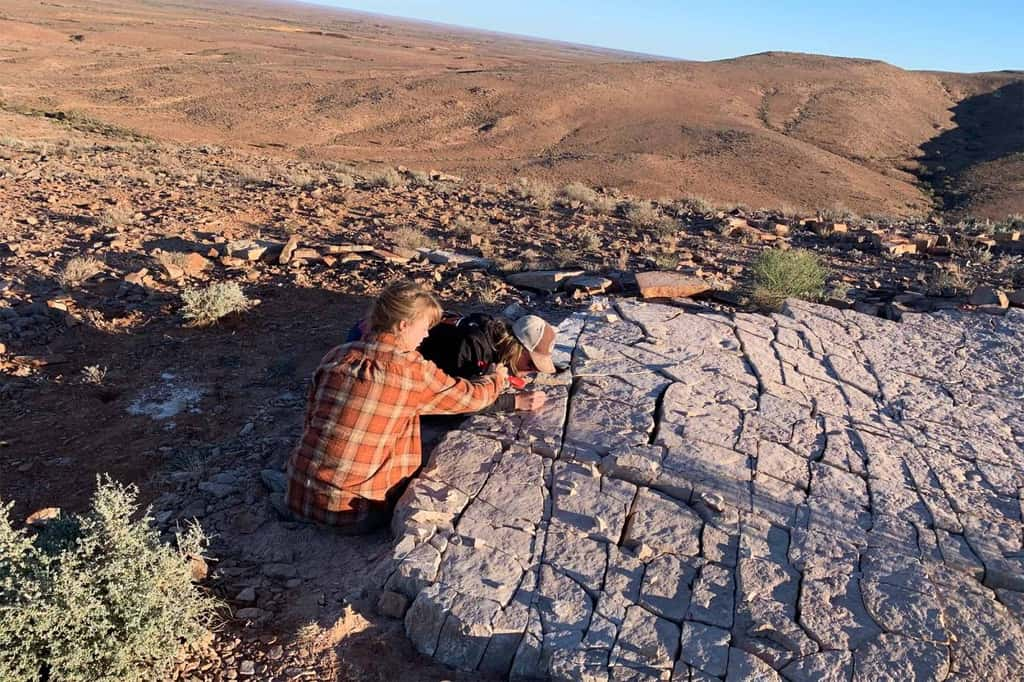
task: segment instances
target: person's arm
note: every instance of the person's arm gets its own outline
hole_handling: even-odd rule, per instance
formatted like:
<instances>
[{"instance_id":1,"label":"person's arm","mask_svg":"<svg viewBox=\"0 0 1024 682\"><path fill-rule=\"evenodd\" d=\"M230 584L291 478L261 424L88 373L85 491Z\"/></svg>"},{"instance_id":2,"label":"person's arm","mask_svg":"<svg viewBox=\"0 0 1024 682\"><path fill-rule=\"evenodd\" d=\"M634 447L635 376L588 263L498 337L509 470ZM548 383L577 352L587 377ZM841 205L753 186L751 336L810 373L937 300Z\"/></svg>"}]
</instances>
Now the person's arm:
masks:
<instances>
[{"instance_id":1,"label":"person's arm","mask_svg":"<svg viewBox=\"0 0 1024 682\"><path fill-rule=\"evenodd\" d=\"M473 380L454 378L446 374L432 362L421 360L422 366L422 405L419 411L422 414L460 414L478 411L492 404L507 385L507 369L502 366L497 367L494 373L488 374Z\"/></svg>"},{"instance_id":2,"label":"person's arm","mask_svg":"<svg viewBox=\"0 0 1024 682\"><path fill-rule=\"evenodd\" d=\"M480 411L481 414L495 414L512 412L516 410L516 394L508 393L503 393L488 407Z\"/></svg>"}]
</instances>

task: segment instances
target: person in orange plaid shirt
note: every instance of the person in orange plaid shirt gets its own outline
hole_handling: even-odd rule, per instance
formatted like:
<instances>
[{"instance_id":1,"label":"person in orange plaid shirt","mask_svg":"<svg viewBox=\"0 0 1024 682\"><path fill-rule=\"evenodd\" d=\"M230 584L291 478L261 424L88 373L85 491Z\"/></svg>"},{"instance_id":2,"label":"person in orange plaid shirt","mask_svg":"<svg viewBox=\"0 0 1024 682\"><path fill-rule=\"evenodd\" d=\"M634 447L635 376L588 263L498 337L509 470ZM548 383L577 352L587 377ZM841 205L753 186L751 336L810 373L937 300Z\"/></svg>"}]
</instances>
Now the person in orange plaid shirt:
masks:
<instances>
[{"instance_id":1,"label":"person in orange plaid shirt","mask_svg":"<svg viewBox=\"0 0 1024 682\"><path fill-rule=\"evenodd\" d=\"M287 465L286 512L306 520L332 525L351 533L368 532L388 523L392 506L406 481L421 465L420 414L459 414L473 412L491 405L508 384L508 369L499 364L491 372L473 380L452 378L415 351L443 311L434 295L412 283L404 282L388 286L374 303L369 316L370 334L362 340L342 345L328 352L315 372L309 394L303 434Z\"/></svg>"}]
</instances>

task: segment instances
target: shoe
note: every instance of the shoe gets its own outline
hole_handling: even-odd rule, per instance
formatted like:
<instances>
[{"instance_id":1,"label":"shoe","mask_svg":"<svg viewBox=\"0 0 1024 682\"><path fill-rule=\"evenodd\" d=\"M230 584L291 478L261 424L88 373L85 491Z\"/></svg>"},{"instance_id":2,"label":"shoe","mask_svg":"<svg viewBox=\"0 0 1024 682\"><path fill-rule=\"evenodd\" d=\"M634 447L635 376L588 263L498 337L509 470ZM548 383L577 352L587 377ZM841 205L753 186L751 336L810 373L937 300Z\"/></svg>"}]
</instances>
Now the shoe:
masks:
<instances>
[{"instance_id":1,"label":"shoe","mask_svg":"<svg viewBox=\"0 0 1024 682\"><path fill-rule=\"evenodd\" d=\"M279 470L269 469L265 469L260 472L261 479L264 485L270 492L284 494L287 487L288 478L286 473Z\"/></svg>"},{"instance_id":2,"label":"shoe","mask_svg":"<svg viewBox=\"0 0 1024 682\"><path fill-rule=\"evenodd\" d=\"M284 498L283 494L273 493L269 497L270 503L280 520L285 521L294 522L298 521L300 522L304 521L291 511Z\"/></svg>"}]
</instances>

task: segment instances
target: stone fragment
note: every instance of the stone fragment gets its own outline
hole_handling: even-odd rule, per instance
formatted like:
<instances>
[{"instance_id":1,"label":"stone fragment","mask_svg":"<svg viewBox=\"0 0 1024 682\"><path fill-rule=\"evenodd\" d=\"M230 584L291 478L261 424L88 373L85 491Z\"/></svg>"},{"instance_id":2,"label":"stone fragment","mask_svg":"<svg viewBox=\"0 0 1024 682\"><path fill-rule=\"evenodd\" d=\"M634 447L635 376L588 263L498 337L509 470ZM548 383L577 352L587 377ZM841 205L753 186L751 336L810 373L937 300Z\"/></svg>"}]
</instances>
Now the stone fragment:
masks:
<instances>
[{"instance_id":1,"label":"stone fragment","mask_svg":"<svg viewBox=\"0 0 1024 682\"><path fill-rule=\"evenodd\" d=\"M608 542L617 542L621 536L627 514L636 492L636 487L629 483L609 477L596 476L594 466L574 463L556 462L553 466L552 497L552 515L561 522L576 529L579 533Z\"/></svg>"},{"instance_id":2,"label":"stone fragment","mask_svg":"<svg viewBox=\"0 0 1024 682\"><path fill-rule=\"evenodd\" d=\"M652 559L646 566L640 592L640 603L656 614L676 622L681 622L689 609L691 590L699 565L698 561L687 557L682 558L669 554L665 554Z\"/></svg>"},{"instance_id":3,"label":"stone fragment","mask_svg":"<svg viewBox=\"0 0 1024 682\"><path fill-rule=\"evenodd\" d=\"M597 590L605 576L608 547L606 543L588 537L577 529L554 520L547 529L543 558L545 563L557 567L568 576L592 592Z\"/></svg>"},{"instance_id":4,"label":"stone fragment","mask_svg":"<svg viewBox=\"0 0 1024 682\"><path fill-rule=\"evenodd\" d=\"M499 549L485 546L471 546L453 541L448 546L442 558L437 581L464 595L494 600L500 604L506 604L514 593L524 572L522 564L513 556Z\"/></svg>"},{"instance_id":5,"label":"stone fragment","mask_svg":"<svg viewBox=\"0 0 1024 682\"><path fill-rule=\"evenodd\" d=\"M642 487L638 492L624 535L624 546L635 547L645 546L657 553L666 553L696 556L700 554L700 536L702 525L700 518L686 505L665 495Z\"/></svg>"},{"instance_id":6,"label":"stone fragment","mask_svg":"<svg viewBox=\"0 0 1024 682\"><path fill-rule=\"evenodd\" d=\"M410 533L421 533L424 539L439 529L451 530L454 517L464 509L468 502L468 496L460 490L425 476L420 476L413 480L405 490L397 505L392 517L391 528L394 536L400 538Z\"/></svg>"},{"instance_id":7,"label":"stone fragment","mask_svg":"<svg viewBox=\"0 0 1024 682\"><path fill-rule=\"evenodd\" d=\"M604 292L613 284L612 280L600 276L580 275L566 279L563 283L562 288L569 293L580 292L588 294L599 294Z\"/></svg>"},{"instance_id":8,"label":"stone fragment","mask_svg":"<svg viewBox=\"0 0 1024 682\"><path fill-rule=\"evenodd\" d=\"M416 255L415 252L410 253L401 253L399 249L387 250L389 249L375 248L370 254L384 261L399 264L404 264L409 262Z\"/></svg>"},{"instance_id":9,"label":"stone fragment","mask_svg":"<svg viewBox=\"0 0 1024 682\"><path fill-rule=\"evenodd\" d=\"M296 248L292 255L292 260L321 260L321 255L319 251L313 248Z\"/></svg>"},{"instance_id":10,"label":"stone fragment","mask_svg":"<svg viewBox=\"0 0 1024 682\"><path fill-rule=\"evenodd\" d=\"M540 594L537 599L537 606L543 625L544 632L571 631L584 632L589 623L592 611L592 602L586 590L577 582L544 564L540 572Z\"/></svg>"},{"instance_id":11,"label":"stone fragment","mask_svg":"<svg viewBox=\"0 0 1024 682\"><path fill-rule=\"evenodd\" d=\"M826 651L794 660L780 671L783 678L792 682L849 682L852 674L852 654L847 651Z\"/></svg>"},{"instance_id":12,"label":"stone fragment","mask_svg":"<svg viewBox=\"0 0 1024 682\"><path fill-rule=\"evenodd\" d=\"M421 472L437 481L442 481L469 496L473 496L480 492L502 450L502 446L499 441L466 431L452 431L447 434L435 448L428 463Z\"/></svg>"},{"instance_id":13,"label":"stone fragment","mask_svg":"<svg viewBox=\"0 0 1024 682\"><path fill-rule=\"evenodd\" d=\"M256 602L256 592L254 588L250 586L242 589L235 597L235 601L245 604L250 604Z\"/></svg>"},{"instance_id":14,"label":"stone fragment","mask_svg":"<svg viewBox=\"0 0 1024 682\"><path fill-rule=\"evenodd\" d=\"M511 680L523 680L544 679L549 673L542 661L543 631L540 617L537 609L531 609L527 628L522 637L514 657L509 675Z\"/></svg>"},{"instance_id":15,"label":"stone fragment","mask_svg":"<svg viewBox=\"0 0 1024 682\"><path fill-rule=\"evenodd\" d=\"M440 566L441 555L437 548L428 543L421 543L403 557L386 583L386 587L402 594L412 600L420 591L435 580Z\"/></svg>"},{"instance_id":16,"label":"stone fragment","mask_svg":"<svg viewBox=\"0 0 1024 682\"><path fill-rule=\"evenodd\" d=\"M569 649L554 651L549 666L550 679L555 682L609 682L608 656L606 651L594 650Z\"/></svg>"},{"instance_id":17,"label":"stone fragment","mask_svg":"<svg viewBox=\"0 0 1024 682\"><path fill-rule=\"evenodd\" d=\"M693 668L716 677L722 677L726 674L731 637L728 630L695 622L687 621L682 625L679 660L684 662Z\"/></svg>"},{"instance_id":18,"label":"stone fragment","mask_svg":"<svg viewBox=\"0 0 1024 682\"><path fill-rule=\"evenodd\" d=\"M45 507L37 510L28 515L25 520L25 525L35 528L40 529L61 518L61 509L58 507Z\"/></svg>"},{"instance_id":19,"label":"stone fragment","mask_svg":"<svg viewBox=\"0 0 1024 682\"><path fill-rule=\"evenodd\" d=\"M904 587L874 580L862 580L860 586L863 602L873 620L888 632L892 632L927 641L946 643L949 639L943 625L943 609L934 594L915 592Z\"/></svg>"},{"instance_id":20,"label":"stone fragment","mask_svg":"<svg viewBox=\"0 0 1024 682\"><path fill-rule=\"evenodd\" d=\"M278 258L279 264L284 265L288 264L292 259L294 252L298 248L299 240L298 235L291 235L283 246Z\"/></svg>"},{"instance_id":21,"label":"stone fragment","mask_svg":"<svg viewBox=\"0 0 1024 682\"><path fill-rule=\"evenodd\" d=\"M513 286L551 292L556 291L562 286L564 281L584 274L582 270L563 270L559 271L530 271L506 275L506 280Z\"/></svg>"},{"instance_id":22,"label":"stone fragment","mask_svg":"<svg viewBox=\"0 0 1024 682\"><path fill-rule=\"evenodd\" d=\"M732 570L722 565L707 562L701 569L692 591L687 619L727 629L731 628L733 624L735 584Z\"/></svg>"},{"instance_id":23,"label":"stone fragment","mask_svg":"<svg viewBox=\"0 0 1024 682\"><path fill-rule=\"evenodd\" d=\"M407 611L404 620L406 633L416 650L428 656L433 656L436 650L441 629L457 596L455 592L439 584L435 583L422 590Z\"/></svg>"},{"instance_id":24,"label":"stone fragment","mask_svg":"<svg viewBox=\"0 0 1024 682\"><path fill-rule=\"evenodd\" d=\"M1009 305L1009 301L1006 294L1002 291L988 286L978 285L972 292L968 299L968 304L976 306L993 306L1006 309Z\"/></svg>"},{"instance_id":25,"label":"stone fragment","mask_svg":"<svg viewBox=\"0 0 1024 682\"><path fill-rule=\"evenodd\" d=\"M514 599L507 607L497 613L493 619L490 639L478 667L481 672L498 675L508 675L518 650L522 643L526 629L529 623L530 611L527 605Z\"/></svg>"},{"instance_id":26,"label":"stone fragment","mask_svg":"<svg viewBox=\"0 0 1024 682\"><path fill-rule=\"evenodd\" d=\"M617 545L608 545L608 568L604 580L603 589L605 594L620 596L625 603L633 603L639 600L639 595L645 567L643 563L634 555L622 550ZM615 620L621 624L621 617Z\"/></svg>"},{"instance_id":27,"label":"stone fragment","mask_svg":"<svg viewBox=\"0 0 1024 682\"><path fill-rule=\"evenodd\" d=\"M493 600L460 594L454 600L439 634L438 643L433 655L441 663L462 671L472 671L476 669L484 655L491 636L493 620L499 609L499 605Z\"/></svg>"},{"instance_id":28,"label":"stone fragment","mask_svg":"<svg viewBox=\"0 0 1024 682\"><path fill-rule=\"evenodd\" d=\"M672 622L654 615L640 606L631 606L628 610L617 641L610 658L611 665L643 666L661 669L671 669L679 648L680 628Z\"/></svg>"},{"instance_id":29,"label":"stone fragment","mask_svg":"<svg viewBox=\"0 0 1024 682\"><path fill-rule=\"evenodd\" d=\"M675 272L654 271L637 273L636 278L641 296L646 299L655 298L688 298L711 290L711 286L702 279Z\"/></svg>"},{"instance_id":30,"label":"stone fragment","mask_svg":"<svg viewBox=\"0 0 1024 682\"><path fill-rule=\"evenodd\" d=\"M812 580L804 579L801 584L800 599L800 622L816 641L825 649L854 650L880 633L879 628L865 609L860 587L861 583L856 576L839 573L834 575Z\"/></svg>"},{"instance_id":31,"label":"stone fragment","mask_svg":"<svg viewBox=\"0 0 1024 682\"><path fill-rule=\"evenodd\" d=\"M409 605L409 600L405 595L390 591L383 591L379 596L376 607L378 612L388 618L400 619L404 617L406 611Z\"/></svg>"}]
</instances>

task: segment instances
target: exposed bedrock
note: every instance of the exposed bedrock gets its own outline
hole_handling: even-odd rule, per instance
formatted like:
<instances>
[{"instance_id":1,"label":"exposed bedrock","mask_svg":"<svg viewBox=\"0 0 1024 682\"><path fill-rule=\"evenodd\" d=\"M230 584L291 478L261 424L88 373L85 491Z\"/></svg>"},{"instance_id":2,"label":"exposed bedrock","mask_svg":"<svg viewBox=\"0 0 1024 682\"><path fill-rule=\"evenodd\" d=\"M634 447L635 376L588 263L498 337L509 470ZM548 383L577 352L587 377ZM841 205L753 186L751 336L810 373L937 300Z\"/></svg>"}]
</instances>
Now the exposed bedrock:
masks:
<instances>
[{"instance_id":1,"label":"exposed bedrock","mask_svg":"<svg viewBox=\"0 0 1024 682\"><path fill-rule=\"evenodd\" d=\"M397 545L384 588L407 596L406 631L418 650L454 668L522 679L595 680L869 680L1016 679L1024 668L1024 554L1021 517L1024 500L1024 316L908 315L899 323L792 300L776 315L695 313L671 306L620 300L568 318L560 327L559 350L572 370L540 382L550 398L542 414L475 415L445 437L399 503L393 525Z\"/></svg>"}]
</instances>

